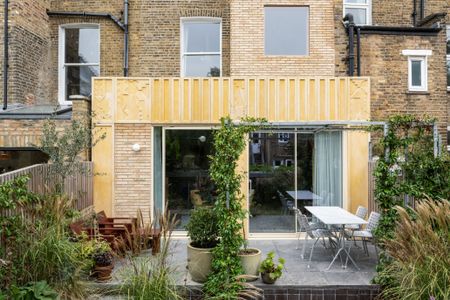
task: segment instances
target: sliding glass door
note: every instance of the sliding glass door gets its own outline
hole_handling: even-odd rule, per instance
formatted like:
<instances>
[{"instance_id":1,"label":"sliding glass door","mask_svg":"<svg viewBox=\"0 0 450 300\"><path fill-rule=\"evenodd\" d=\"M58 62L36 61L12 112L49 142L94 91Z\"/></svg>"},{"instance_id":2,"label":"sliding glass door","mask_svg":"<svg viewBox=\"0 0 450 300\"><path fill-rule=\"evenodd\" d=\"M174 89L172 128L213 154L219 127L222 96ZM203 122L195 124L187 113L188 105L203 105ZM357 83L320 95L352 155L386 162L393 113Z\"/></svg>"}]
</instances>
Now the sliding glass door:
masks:
<instances>
[{"instance_id":1,"label":"sliding glass door","mask_svg":"<svg viewBox=\"0 0 450 300\"><path fill-rule=\"evenodd\" d=\"M293 213L292 208L296 206L294 199L289 195L289 191L295 191L295 143L296 137L294 133L283 132L275 133L263 133L252 133L250 145L249 172L250 187L249 198L249 208L250 216L249 220L250 232L255 233L295 232L295 217Z\"/></svg>"},{"instance_id":2,"label":"sliding glass door","mask_svg":"<svg viewBox=\"0 0 450 300\"><path fill-rule=\"evenodd\" d=\"M249 183L250 187L249 198L249 225L251 233L285 233L296 232L296 218L293 208L297 208L305 214L310 214L306 211L305 206L342 206L342 132L323 131L319 133L303 131L288 131L284 132L265 132L253 133L250 138L249 153Z\"/></svg>"},{"instance_id":3,"label":"sliding glass door","mask_svg":"<svg viewBox=\"0 0 450 300\"><path fill-rule=\"evenodd\" d=\"M176 230L184 230L189 218L191 210L196 207L207 206L212 206L214 198L214 188L209 175L209 169L210 161L208 157L213 151L213 141L212 130L188 129L164 129L165 138L164 147L165 152L164 169L164 197L167 208L172 214L176 214L179 221Z\"/></svg>"}]
</instances>

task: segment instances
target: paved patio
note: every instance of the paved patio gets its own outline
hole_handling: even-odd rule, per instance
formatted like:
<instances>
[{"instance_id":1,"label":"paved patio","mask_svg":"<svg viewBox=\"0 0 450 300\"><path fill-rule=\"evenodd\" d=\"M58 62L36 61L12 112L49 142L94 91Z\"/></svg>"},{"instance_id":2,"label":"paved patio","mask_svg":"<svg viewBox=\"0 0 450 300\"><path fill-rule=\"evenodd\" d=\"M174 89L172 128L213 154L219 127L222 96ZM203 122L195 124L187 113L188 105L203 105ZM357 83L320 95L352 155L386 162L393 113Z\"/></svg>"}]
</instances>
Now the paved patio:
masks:
<instances>
[{"instance_id":1,"label":"paved patio","mask_svg":"<svg viewBox=\"0 0 450 300\"><path fill-rule=\"evenodd\" d=\"M286 259L285 269L282 277L274 284L280 286L334 286L343 285L347 286L370 285L372 279L375 275L376 257L373 247L369 246L370 256L366 256L362 250L353 247L351 253L358 265L360 270L355 269L349 262L347 269L343 269L337 260L329 271L325 271L332 259L331 253L320 244L315 250L312 259L310 268L307 267L309 261L301 259L301 248L303 241L302 239L299 250L296 249L297 240L276 240L253 240L249 241L249 247L255 247L262 251L263 260L269 251L275 251L277 257L282 257ZM186 267L186 249L187 239L175 239L172 243L171 261L178 269L177 279L180 284L195 285L199 285L190 280ZM266 286L259 278L254 284ZM310 254L307 248L306 255ZM309 246L313 242L309 240Z\"/></svg>"},{"instance_id":2,"label":"paved patio","mask_svg":"<svg viewBox=\"0 0 450 300\"><path fill-rule=\"evenodd\" d=\"M300 248L296 250L297 240L293 239L287 240L275 239L271 240L249 240L249 247L255 247L262 251L263 260L269 251L275 251L277 258L281 256L286 259L284 274L274 285L266 285L259 279L251 283L264 289L265 299L374 299L378 291L378 287L371 285L371 281L375 274L376 258L373 246L369 246L370 256L366 256L362 250L353 247L351 253L361 270L355 269L350 263L346 269L342 268L339 260L335 262L330 271L325 271L332 259L331 253L320 244L315 249L310 268L306 267L309 263L301 258L301 245L305 241L301 239ZM187 299L197 299L195 290L199 290L201 285L191 280L186 268L187 261L186 253L187 238L174 238L171 243L170 263L175 268L174 275L179 286L186 286L195 292ZM115 266L112 280L107 283L95 284L97 288L115 289L120 283L127 265L120 261ZM122 299L121 297L107 296L100 299ZM148 257L149 253L144 253L143 257ZM310 239L308 246L313 242ZM309 254L308 249L305 254Z\"/></svg>"}]
</instances>

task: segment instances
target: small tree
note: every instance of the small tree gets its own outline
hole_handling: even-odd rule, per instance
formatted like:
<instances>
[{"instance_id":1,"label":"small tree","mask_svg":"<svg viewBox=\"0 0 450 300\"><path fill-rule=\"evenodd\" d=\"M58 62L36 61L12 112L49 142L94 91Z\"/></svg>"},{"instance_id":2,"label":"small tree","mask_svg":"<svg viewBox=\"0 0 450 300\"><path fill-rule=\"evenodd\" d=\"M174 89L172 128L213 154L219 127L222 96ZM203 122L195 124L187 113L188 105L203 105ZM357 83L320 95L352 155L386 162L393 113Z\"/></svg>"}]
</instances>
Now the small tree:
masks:
<instances>
[{"instance_id":1,"label":"small tree","mask_svg":"<svg viewBox=\"0 0 450 300\"><path fill-rule=\"evenodd\" d=\"M244 198L240 190L243 175L237 172L237 161L247 145L248 140L247 135L252 132L261 128L266 121L262 119L246 118L241 120L245 123L238 125L233 125L231 118L221 118L221 128L214 132L214 153L211 157L210 175L216 186L218 195L215 203L214 210L217 216L220 241L213 251L212 272L204 286L205 292L210 298L225 299L236 299L239 292L247 287L239 278L243 271L238 254L245 241L241 234L246 213L242 206Z\"/></svg>"},{"instance_id":2,"label":"small tree","mask_svg":"<svg viewBox=\"0 0 450 300\"><path fill-rule=\"evenodd\" d=\"M82 120L72 120L69 126L62 130L58 130L56 123L54 119L48 119L44 122L43 129L43 133L39 145L32 145L36 148L48 155L51 166L48 178L45 179L49 182L53 180L54 186L54 191L60 193L64 188L65 179L69 176L73 175L82 170L80 162L82 161L80 155L93 147L101 140L105 138L105 133L93 136L93 132L89 122Z\"/></svg>"}]
</instances>

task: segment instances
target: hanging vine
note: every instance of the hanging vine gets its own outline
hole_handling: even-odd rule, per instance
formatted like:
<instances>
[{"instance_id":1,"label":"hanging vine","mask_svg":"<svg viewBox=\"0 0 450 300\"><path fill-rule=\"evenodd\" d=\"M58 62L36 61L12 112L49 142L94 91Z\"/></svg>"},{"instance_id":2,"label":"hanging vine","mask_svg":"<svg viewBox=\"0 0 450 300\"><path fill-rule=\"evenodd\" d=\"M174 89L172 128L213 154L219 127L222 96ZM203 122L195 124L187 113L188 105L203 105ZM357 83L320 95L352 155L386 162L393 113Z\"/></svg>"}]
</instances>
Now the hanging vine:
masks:
<instances>
[{"instance_id":1,"label":"hanging vine","mask_svg":"<svg viewBox=\"0 0 450 300\"><path fill-rule=\"evenodd\" d=\"M221 127L214 134L214 154L211 158L210 175L216 186L218 195L215 203L214 210L218 217L218 222L220 242L213 251L212 272L204 286L204 290L208 298L223 299L236 299L238 294L243 288L242 282L238 277L243 271L238 254L244 243L244 238L241 234L246 213L242 206L244 197L240 190L243 176L237 172L238 160L248 143L247 134L262 128L266 122L264 119L246 118L242 119L242 124L234 125L230 117L221 118Z\"/></svg>"}]
</instances>

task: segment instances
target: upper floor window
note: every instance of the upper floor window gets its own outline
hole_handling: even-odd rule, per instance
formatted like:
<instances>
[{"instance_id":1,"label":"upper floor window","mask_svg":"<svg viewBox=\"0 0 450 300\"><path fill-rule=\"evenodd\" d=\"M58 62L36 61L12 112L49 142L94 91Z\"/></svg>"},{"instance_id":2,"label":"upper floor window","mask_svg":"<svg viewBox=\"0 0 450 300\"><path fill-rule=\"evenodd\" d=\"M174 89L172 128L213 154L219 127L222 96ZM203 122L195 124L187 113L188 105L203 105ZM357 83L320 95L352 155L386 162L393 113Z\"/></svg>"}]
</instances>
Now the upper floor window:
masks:
<instances>
[{"instance_id":1,"label":"upper floor window","mask_svg":"<svg viewBox=\"0 0 450 300\"><path fill-rule=\"evenodd\" d=\"M265 55L308 55L309 51L309 7L295 7L279 6L281 7L265 6Z\"/></svg>"},{"instance_id":2,"label":"upper floor window","mask_svg":"<svg viewBox=\"0 0 450 300\"><path fill-rule=\"evenodd\" d=\"M432 50L403 50L401 54L408 56L408 87L409 91L416 92L424 92L428 91L428 82L427 57L432 54Z\"/></svg>"},{"instance_id":3,"label":"upper floor window","mask_svg":"<svg viewBox=\"0 0 450 300\"><path fill-rule=\"evenodd\" d=\"M182 18L181 23L181 76L192 77L216 77L221 76L221 18Z\"/></svg>"},{"instance_id":4,"label":"upper floor window","mask_svg":"<svg viewBox=\"0 0 450 300\"><path fill-rule=\"evenodd\" d=\"M355 24L358 25L370 25L371 23L371 0L344 0L344 8L343 10L344 16L349 13L353 15Z\"/></svg>"},{"instance_id":5,"label":"upper floor window","mask_svg":"<svg viewBox=\"0 0 450 300\"><path fill-rule=\"evenodd\" d=\"M100 34L98 25L84 24L78 24L76 25L65 25L60 27L59 36L59 102L63 104L69 104L68 97L71 95L76 95L91 96L91 78L100 74Z\"/></svg>"},{"instance_id":6,"label":"upper floor window","mask_svg":"<svg viewBox=\"0 0 450 300\"><path fill-rule=\"evenodd\" d=\"M447 28L447 38L446 51L447 57L446 55L447 73L447 90L449 90L450 92L450 25L448 25Z\"/></svg>"}]
</instances>

